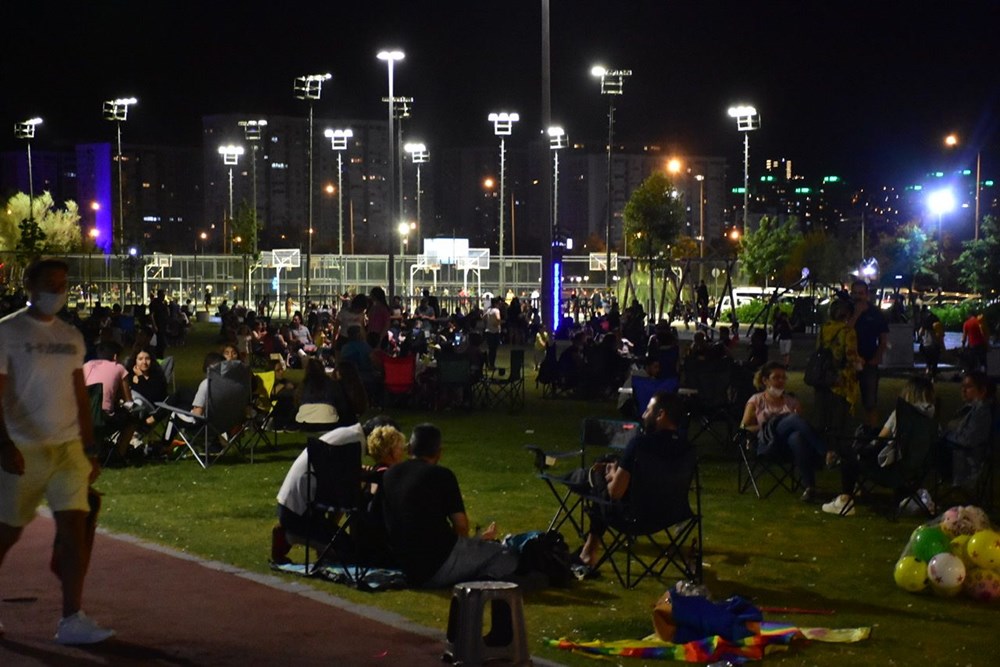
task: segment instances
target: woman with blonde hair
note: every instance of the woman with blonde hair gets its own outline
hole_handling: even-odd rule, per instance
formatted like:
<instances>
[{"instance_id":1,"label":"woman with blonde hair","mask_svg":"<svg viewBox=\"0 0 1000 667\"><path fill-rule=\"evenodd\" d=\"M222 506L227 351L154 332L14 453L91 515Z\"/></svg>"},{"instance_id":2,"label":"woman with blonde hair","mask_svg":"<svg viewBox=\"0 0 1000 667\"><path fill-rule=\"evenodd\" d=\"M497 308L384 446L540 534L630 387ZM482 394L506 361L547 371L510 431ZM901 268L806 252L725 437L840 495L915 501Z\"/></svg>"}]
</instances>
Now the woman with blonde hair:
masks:
<instances>
[{"instance_id":1,"label":"woman with blonde hair","mask_svg":"<svg viewBox=\"0 0 1000 667\"><path fill-rule=\"evenodd\" d=\"M857 374L862 362L857 350L857 335L854 327L848 323L852 310L851 304L844 299L836 298L830 305L828 321L821 326L816 347L830 349L835 365L839 370L835 383L830 387L815 387L815 404L818 408L820 431L830 445L830 449L838 449L838 443L845 441L844 426L860 400L860 387Z\"/></svg>"}]
</instances>

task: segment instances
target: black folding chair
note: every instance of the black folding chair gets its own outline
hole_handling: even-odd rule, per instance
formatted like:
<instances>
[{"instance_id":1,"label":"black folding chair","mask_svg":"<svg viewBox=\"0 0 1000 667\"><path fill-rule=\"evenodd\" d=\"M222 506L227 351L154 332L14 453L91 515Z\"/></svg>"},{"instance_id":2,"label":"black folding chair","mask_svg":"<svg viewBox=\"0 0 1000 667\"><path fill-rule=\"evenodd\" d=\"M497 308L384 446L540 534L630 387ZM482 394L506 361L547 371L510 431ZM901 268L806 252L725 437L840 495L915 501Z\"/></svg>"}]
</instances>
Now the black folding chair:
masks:
<instances>
[{"instance_id":1,"label":"black folding chair","mask_svg":"<svg viewBox=\"0 0 1000 667\"><path fill-rule=\"evenodd\" d=\"M730 394L733 376L733 361L727 357L718 359L701 360L689 359L684 363L682 386L691 392L689 401L691 426L688 436L693 443L706 432L723 445L731 442L738 418L736 412L737 408ZM720 432L717 425L721 423L724 431Z\"/></svg>"},{"instance_id":2,"label":"black folding chair","mask_svg":"<svg viewBox=\"0 0 1000 667\"><path fill-rule=\"evenodd\" d=\"M525 449L533 452L536 474L549 488L559 505L546 530L559 530L568 521L579 537L586 535L583 523L583 496L590 488L586 481L590 466L596 458L593 451L597 450L604 454L614 451L622 451L630 440L641 431L640 422L595 418L583 419L581 427L580 447L576 450L556 451L546 451L535 445L526 445ZM579 468L561 475L552 473L552 469L560 461L578 458Z\"/></svg>"},{"instance_id":3,"label":"black folding chair","mask_svg":"<svg viewBox=\"0 0 1000 667\"><path fill-rule=\"evenodd\" d=\"M116 450L119 430L108 422L108 417L103 410L103 385L99 383L86 386L89 400L91 418L93 426L97 449L93 454L97 455L102 462L102 466L108 466Z\"/></svg>"},{"instance_id":4,"label":"black folding chair","mask_svg":"<svg viewBox=\"0 0 1000 667\"><path fill-rule=\"evenodd\" d=\"M627 495L623 502L589 498L585 501L592 509L603 512L609 527L601 539L604 553L595 566L610 563L620 583L627 588L633 588L648 575L660 580L669 568L685 579L701 583L703 575L703 546L700 480L696 450L693 446L687 446L679 456L641 456L636 458L630 479Z\"/></svg>"},{"instance_id":5,"label":"black folding chair","mask_svg":"<svg viewBox=\"0 0 1000 667\"><path fill-rule=\"evenodd\" d=\"M743 494L752 488L758 499L767 498L779 487L793 494L802 486L796 474L795 463L790 451L773 451L762 455L758 453L758 442L756 433L740 428L734 436L733 441L738 453L737 464L738 493Z\"/></svg>"},{"instance_id":6,"label":"black folding chair","mask_svg":"<svg viewBox=\"0 0 1000 667\"><path fill-rule=\"evenodd\" d=\"M524 407L525 395L524 360L524 350L516 349L510 351L510 365L509 372L505 376L497 375L490 378L487 387L489 403L498 405L507 404L510 412L515 412Z\"/></svg>"}]
</instances>

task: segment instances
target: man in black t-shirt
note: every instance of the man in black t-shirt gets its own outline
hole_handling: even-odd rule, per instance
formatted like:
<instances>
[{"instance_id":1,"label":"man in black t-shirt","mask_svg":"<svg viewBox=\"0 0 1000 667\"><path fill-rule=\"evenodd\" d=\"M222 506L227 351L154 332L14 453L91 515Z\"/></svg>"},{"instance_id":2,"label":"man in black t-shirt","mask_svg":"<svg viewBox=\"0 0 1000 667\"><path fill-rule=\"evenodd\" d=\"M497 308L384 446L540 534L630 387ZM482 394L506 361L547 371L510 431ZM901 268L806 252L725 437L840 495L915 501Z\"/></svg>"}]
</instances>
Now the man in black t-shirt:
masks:
<instances>
[{"instance_id":1,"label":"man in black t-shirt","mask_svg":"<svg viewBox=\"0 0 1000 667\"><path fill-rule=\"evenodd\" d=\"M851 286L851 295L854 307L851 323L854 327L857 335L857 351L863 362L862 368L858 374L865 425L876 429L880 424L877 408L877 399L879 379L879 367L888 344L888 326L878 307L871 303L868 283L857 279Z\"/></svg>"},{"instance_id":2,"label":"man in black t-shirt","mask_svg":"<svg viewBox=\"0 0 1000 667\"><path fill-rule=\"evenodd\" d=\"M514 574L518 564L518 556L493 540L497 527L492 523L480 537L469 537L469 523L455 474L447 468L437 465L441 457L441 431L431 424L422 424L415 427L410 440L410 459L387 469L383 481L383 510L390 545L401 567L412 584L430 588L446 587L463 581L482 579L504 579Z\"/></svg>"}]
</instances>

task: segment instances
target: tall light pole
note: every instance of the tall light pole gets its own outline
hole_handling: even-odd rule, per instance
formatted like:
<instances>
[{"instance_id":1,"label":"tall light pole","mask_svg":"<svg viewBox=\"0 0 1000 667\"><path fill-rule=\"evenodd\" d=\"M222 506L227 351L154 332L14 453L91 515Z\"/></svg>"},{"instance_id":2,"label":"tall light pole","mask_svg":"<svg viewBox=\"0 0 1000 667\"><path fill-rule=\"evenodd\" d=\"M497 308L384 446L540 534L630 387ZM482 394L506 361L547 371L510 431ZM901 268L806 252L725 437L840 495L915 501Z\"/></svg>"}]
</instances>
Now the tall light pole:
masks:
<instances>
[{"instance_id":1,"label":"tall light pole","mask_svg":"<svg viewBox=\"0 0 1000 667\"><path fill-rule=\"evenodd\" d=\"M33 180L31 150L31 140L34 139L36 127L43 122L41 118L36 117L19 123L15 123L14 129L16 138L25 140L27 149L27 166L29 190L29 203L28 220L33 222Z\"/></svg>"},{"instance_id":2,"label":"tall light pole","mask_svg":"<svg viewBox=\"0 0 1000 667\"><path fill-rule=\"evenodd\" d=\"M117 251L120 256L125 253L124 225L123 187L122 168L122 150L121 131L123 122L127 121L129 107L137 103L137 99L133 97L106 100L103 105L103 119L116 123L117 145L117 159L119 226L117 234ZM112 239L112 248L115 249L115 239Z\"/></svg>"},{"instance_id":3,"label":"tall light pole","mask_svg":"<svg viewBox=\"0 0 1000 667\"><path fill-rule=\"evenodd\" d=\"M553 256L552 278L553 282L551 299L552 303L551 319L553 331L557 327L561 308L561 265L562 255L561 248L557 249L556 245L561 239L558 224L558 200L559 166L558 151L566 147L569 139L561 126L551 126L547 129L550 150L553 158L552 187L551 231L552 245L551 251Z\"/></svg>"},{"instance_id":4,"label":"tall light pole","mask_svg":"<svg viewBox=\"0 0 1000 667\"><path fill-rule=\"evenodd\" d=\"M218 148L218 153L223 157L224 165L228 165L228 201L229 205L228 218L224 215L223 224L223 237L222 250L223 254L228 254L227 247L227 241L232 233L233 209L234 204L233 197L233 166L237 165L240 156L244 154L244 147L235 145L223 145ZM231 242L229 246L231 249Z\"/></svg>"},{"instance_id":5,"label":"tall light pole","mask_svg":"<svg viewBox=\"0 0 1000 667\"><path fill-rule=\"evenodd\" d=\"M614 101L615 97L623 94L624 79L632 74L632 70L610 70L600 65L595 65L591 70L591 74L600 79L601 94L606 95L609 103L608 120L607 169L607 216L605 240L606 248L605 288L610 291L611 283L611 233L613 221L612 182L612 168L614 125ZM624 252L628 246L623 231Z\"/></svg>"},{"instance_id":6,"label":"tall light pole","mask_svg":"<svg viewBox=\"0 0 1000 667\"><path fill-rule=\"evenodd\" d=\"M974 229L974 240L979 240L980 208L981 182L981 150L977 150L976 162L975 187ZM945 144L949 147L955 147L960 143L957 135L953 133L948 135L945 139Z\"/></svg>"},{"instance_id":7,"label":"tall light pole","mask_svg":"<svg viewBox=\"0 0 1000 667\"><path fill-rule=\"evenodd\" d=\"M251 250L254 257L258 255L258 237L259 233L257 187L257 154L264 129L267 125L267 119L251 120L239 121L238 125L243 128L245 138L250 144L252 148L251 158L252 162L252 194L253 216L253 230Z\"/></svg>"},{"instance_id":8,"label":"tall light pole","mask_svg":"<svg viewBox=\"0 0 1000 667\"><path fill-rule=\"evenodd\" d=\"M704 257L705 241L704 218L704 184L705 176L698 173L695 177L699 184L699 256L700 260L699 267L699 280L704 280Z\"/></svg>"},{"instance_id":9,"label":"tall light pole","mask_svg":"<svg viewBox=\"0 0 1000 667\"><path fill-rule=\"evenodd\" d=\"M416 217L417 251L418 255L422 247L421 199L422 190L421 187L421 164L426 163L429 159L429 154L424 143L413 142L404 145L404 151L410 155L411 162L416 165Z\"/></svg>"},{"instance_id":10,"label":"tall light pole","mask_svg":"<svg viewBox=\"0 0 1000 667\"><path fill-rule=\"evenodd\" d=\"M342 175L343 171L342 160L343 152L348 148L348 140L353 137L353 131L350 129L326 129L323 135L331 140L331 149L337 152L337 186L338 208L338 254L342 256L344 253L343 242L343 214L342 195L343 191L342 182Z\"/></svg>"},{"instance_id":11,"label":"tall light pole","mask_svg":"<svg viewBox=\"0 0 1000 667\"><path fill-rule=\"evenodd\" d=\"M311 286L311 258L312 252L314 191L313 172L313 112L314 102L321 98L323 82L330 80L333 76L329 73L306 75L295 78L293 88L295 98L309 101L308 146L307 152L308 160L308 224L305 281L305 291L307 300L309 295Z\"/></svg>"},{"instance_id":12,"label":"tall light pole","mask_svg":"<svg viewBox=\"0 0 1000 667\"><path fill-rule=\"evenodd\" d=\"M744 192L743 221L743 233L747 232L749 192L749 132L760 129L760 118L754 106L744 104L728 108L728 115L737 120L737 127L744 135Z\"/></svg>"},{"instance_id":13,"label":"tall light pole","mask_svg":"<svg viewBox=\"0 0 1000 667\"><path fill-rule=\"evenodd\" d=\"M494 134L500 137L500 180L499 203L499 266L500 272L499 285L501 299L505 294L504 235L505 224L504 219L505 197L505 137L511 135L513 123L519 121L519 113L498 112L488 114L488 120L494 124Z\"/></svg>"},{"instance_id":14,"label":"tall light pole","mask_svg":"<svg viewBox=\"0 0 1000 667\"><path fill-rule=\"evenodd\" d=\"M386 235L388 251L388 287L390 300L395 293L394 251L391 232L393 222L396 218L395 203L395 165L396 151L394 127L394 64L398 61L404 59L405 55L401 50L395 49L379 51L377 58L387 63L388 103L388 127L389 145L388 180L390 185Z\"/></svg>"},{"instance_id":15,"label":"tall light pole","mask_svg":"<svg viewBox=\"0 0 1000 667\"><path fill-rule=\"evenodd\" d=\"M99 230L96 226L90 228L88 231L89 242L87 245L88 258L87 263L87 294L88 306L93 306L92 288L93 280L92 282L91 263L92 255L93 251L96 247L97 240L100 234ZM100 205L96 202L92 202L92 207Z\"/></svg>"}]
</instances>

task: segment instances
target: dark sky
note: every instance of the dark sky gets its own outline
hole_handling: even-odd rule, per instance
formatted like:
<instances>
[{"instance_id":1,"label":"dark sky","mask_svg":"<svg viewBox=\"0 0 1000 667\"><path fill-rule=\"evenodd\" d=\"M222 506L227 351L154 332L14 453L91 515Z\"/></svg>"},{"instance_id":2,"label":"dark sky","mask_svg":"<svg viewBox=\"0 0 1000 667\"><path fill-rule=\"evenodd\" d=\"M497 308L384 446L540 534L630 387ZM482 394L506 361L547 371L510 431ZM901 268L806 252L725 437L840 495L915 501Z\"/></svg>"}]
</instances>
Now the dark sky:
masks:
<instances>
[{"instance_id":1,"label":"dark sky","mask_svg":"<svg viewBox=\"0 0 1000 667\"><path fill-rule=\"evenodd\" d=\"M742 139L725 111L732 102L751 101L760 110L764 126L750 138L753 156L790 157L808 177L836 173L860 183L898 183L951 159L940 148L943 135L955 129L984 148L984 175L1000 163L997 114L1000 97L1000 2L780 1L551 0L553 117L576 139L600 143L606 131L606 103L588 69L596 62L633 70L617 113L617 134L625 142L658 143L681 153L722 155L739 165ZM39 150L73 142L112 139L112 127L100 119L101 100L127 94L140 98L125 129L125 143L199 144L200 115L223 112L306 114L306 105L291 96L294 76L329 71L335 76L315 108L318 116L383 118L387 69L374 53L391 45L407 52L396 70L397 94L416 98L410 136L426 140L432 153L447 146L493 143L487 112L513 109L523 116L511 143L525 142L540 130L540 1L455 0L327 2L127 1L6 3L1 65L3 149L16 147L11 124L38 114L46 120L34 144Z\"/></svg>"}]
</instances>

